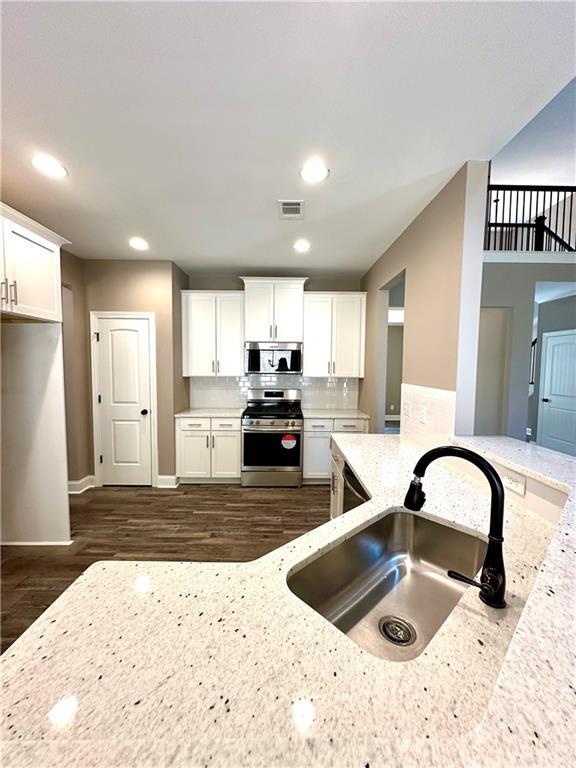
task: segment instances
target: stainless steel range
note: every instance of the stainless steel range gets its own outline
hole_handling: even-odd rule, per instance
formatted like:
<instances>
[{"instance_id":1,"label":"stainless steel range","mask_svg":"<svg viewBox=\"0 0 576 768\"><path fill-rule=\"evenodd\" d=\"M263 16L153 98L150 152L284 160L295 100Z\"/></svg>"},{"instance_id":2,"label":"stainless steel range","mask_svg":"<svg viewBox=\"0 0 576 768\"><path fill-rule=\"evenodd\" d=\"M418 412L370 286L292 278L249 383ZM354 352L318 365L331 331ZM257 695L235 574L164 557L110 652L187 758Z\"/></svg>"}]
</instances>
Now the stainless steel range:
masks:
<instances>
[{"instance_id":1,"label":"stainless steel range","mask_svg":"<svg viewBox=\"0 0 576 768\"><path fill-rule=\"evenodd\" d=\"M300 486L302 482L302 448L303 414L301 408L301 392L297 389L282 390L276 389L251 389L248 393L247 406L242 415L242 459L241 482L242 486Z\"/></svg>"}]
</instances>

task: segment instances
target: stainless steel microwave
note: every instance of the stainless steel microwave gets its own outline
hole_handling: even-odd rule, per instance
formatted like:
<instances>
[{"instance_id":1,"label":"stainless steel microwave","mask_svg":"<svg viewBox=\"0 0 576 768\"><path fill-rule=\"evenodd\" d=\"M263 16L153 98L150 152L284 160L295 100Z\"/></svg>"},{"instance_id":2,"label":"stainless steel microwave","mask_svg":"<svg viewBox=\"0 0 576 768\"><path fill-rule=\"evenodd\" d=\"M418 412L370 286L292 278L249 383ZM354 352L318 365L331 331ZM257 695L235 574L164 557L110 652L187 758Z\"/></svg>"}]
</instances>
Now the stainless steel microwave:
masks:
<instances>
[{"instance_id":1,"label":"stainless steel microwave","mask_svg":"<svg viewBox=\"0 0 576 768\"><path fill-rule=\"evenodd\" d=\"M302 374L303 359L301 342L245 342L245 374Z\"/></svg>"}]
</instances>

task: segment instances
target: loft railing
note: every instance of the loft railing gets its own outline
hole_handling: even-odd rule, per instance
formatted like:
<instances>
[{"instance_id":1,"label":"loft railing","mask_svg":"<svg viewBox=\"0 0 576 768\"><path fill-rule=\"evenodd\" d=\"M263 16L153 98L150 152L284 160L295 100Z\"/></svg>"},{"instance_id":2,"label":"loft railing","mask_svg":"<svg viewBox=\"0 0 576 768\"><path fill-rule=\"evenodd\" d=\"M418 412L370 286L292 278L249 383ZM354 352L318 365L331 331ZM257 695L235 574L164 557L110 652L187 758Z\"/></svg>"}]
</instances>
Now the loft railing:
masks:
<instances>
[{"instance_id":1,"label":"loft railing","mask_svg":"<svg viewBox=\"0 0 576 768\"><path fill-rule=\"evenodd\" d=\"M509 251L576 251L576 186L531 186L490 184L488 190L485 241L484 250Z\"/></svg>"}]
</instances>

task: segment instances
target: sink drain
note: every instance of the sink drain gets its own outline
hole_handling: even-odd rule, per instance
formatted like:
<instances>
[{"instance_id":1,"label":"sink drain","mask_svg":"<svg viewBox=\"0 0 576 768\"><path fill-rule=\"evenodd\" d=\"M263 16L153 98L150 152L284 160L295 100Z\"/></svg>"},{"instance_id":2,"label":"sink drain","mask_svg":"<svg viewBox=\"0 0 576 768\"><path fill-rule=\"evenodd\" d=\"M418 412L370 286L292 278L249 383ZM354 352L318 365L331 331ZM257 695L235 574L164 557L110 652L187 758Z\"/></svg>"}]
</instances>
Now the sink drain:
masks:
<instances>
[{"instance_id":1,"label":"sink drain","mask_svg":"<svg viewBox=\"0 0 576 768\"><path fill-rule=\"evenodd\" d=\"M379 629L382 635L388 640L396 645L407 646L415 642L417 636L414 628L410 623L403 619L396 616L383 616L379 622Z\"/></svg>"}]
</instances>

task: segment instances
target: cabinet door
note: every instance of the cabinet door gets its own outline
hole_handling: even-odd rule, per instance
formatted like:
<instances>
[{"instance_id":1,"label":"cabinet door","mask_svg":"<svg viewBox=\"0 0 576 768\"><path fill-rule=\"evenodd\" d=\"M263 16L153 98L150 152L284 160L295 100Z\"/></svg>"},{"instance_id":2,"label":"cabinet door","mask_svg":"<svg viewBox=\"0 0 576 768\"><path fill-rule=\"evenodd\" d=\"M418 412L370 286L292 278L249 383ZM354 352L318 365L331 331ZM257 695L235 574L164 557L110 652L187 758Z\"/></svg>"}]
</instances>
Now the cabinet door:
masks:
<instances>
[{"instance_id":1,"label":"cabinet door","mask_svg":"<svg viewBox=\"0 0 576 768\"><path fill-rule=\"evenodd\" d=\"M245 341L266 341L273 338L274 326L274 282L247 282L245 286Z\"/></svg>"},{"instance_id":2,"label":"cabinet door","mask_svg":"<svg viewBox=\"0 0 576 768\"><path fill-rule=\"evenodd\" d=\"M344 483L342 475L334 461L332 459L331 466L330 491L331 491L330 500L330 515L331 519L342 515L344 502Z\"/></svg>"},{"instance_id":3,"label":"cabinet door","mask_svg":"<svg viewBox=\"0 0 576 768\"><path fill-rule=\"evenodd\" d=\"M241 292L230 292L230 294L217 294L216 299L216 367L217 375L224 376L243 376L244 368L244 297Z\"/></svg>"},{"instance_id":4,"label":"cabinet door","mask_svg":"<svg viewBox=\"0 0 576 768\"><path fill-rule=\"evenodd\" d=\"M331 466L330 437L330 433L304 433L303 477L309 479L323 479L330 480Z\"/></svg>"},{"instance_id":5,"label":"cabinet door","mask_svg":"<svg viewBox=\"0 0 576 768\"><path fill-rule=\"evenodd\" d=\"M4 218L3 226L5 271L9 286L8 302L3 305L12 313L46 320L61 321L60 248L29 230Z\"/></svg>"},{"instance_id":6,"label":"cabinet door","mask_svg":"<svg viewBox=\"0 0 576 768\"><path fill-rule=\"evenodd\" d=\"M225 478L235 478L240 476L241 433L238 431L224 431L212 433L212 477L216 478L220 477Z\"/></svg>"},{"instance_id":7,"label":"cabinet door","mask_svg":"<svg viewBox=\"0 0 576 768\"><path fill-rule=\"evenodd\" d=\"M216 322L215 295L210 293L182 293L182 314L183 376L211 376L216 374Z\"/></svg>"},{"instance_id":8,"label":"cabinet door","mask_svg":"<svg viewBox=\"0 0 576 768\"><path fill-rule=\"evenodd\" d=\"M303 372L305 376L318 377L326 377L331 374L332 356L332 296L328 294L304 294L304 325Z\"/></svg>"},{"instance_id":9,"label":"cabinet door","mask_svg":"<svg viewBox=\"0 0 576 768\"><path fill-rule=\"evenodd\" d=\"M179 434L179 452L177 473L179 477L188 478L210 478L210 433L207 431L191 431L181 431Z\"/></svg>"},{"instance_id":10,"label":"cabinet door","mask_svg":"<svg viewBox=\"0 0 576 768\"><path fill-rule=\"evenodd\" d=\"M333 296L332 345L332 374L339 377L362 377L364 373L365 302L365 296L361 294L338 294Z\"/></svg>"},{"instance_id":11,"label":"cabinet door","mask_svg":"<svg viewBox=\"0 0 576 768\"><path fill-rule=\"evenodd\" d=\"M303 342L303 328L304 294L302 282L276 282L274 288L274 337L276 341L291 342Z\"/></svg>"}]
</instances>

